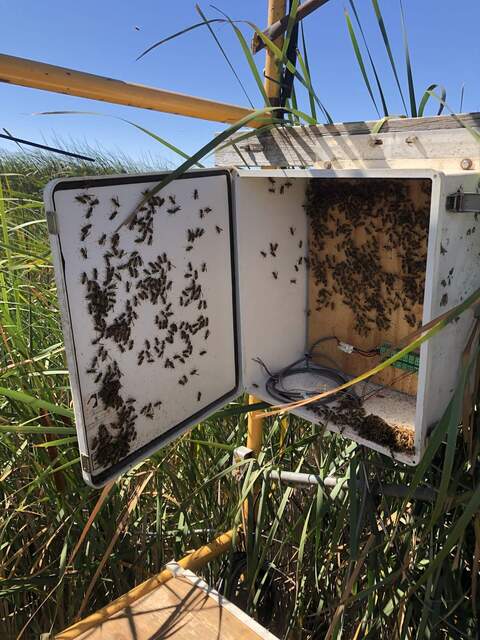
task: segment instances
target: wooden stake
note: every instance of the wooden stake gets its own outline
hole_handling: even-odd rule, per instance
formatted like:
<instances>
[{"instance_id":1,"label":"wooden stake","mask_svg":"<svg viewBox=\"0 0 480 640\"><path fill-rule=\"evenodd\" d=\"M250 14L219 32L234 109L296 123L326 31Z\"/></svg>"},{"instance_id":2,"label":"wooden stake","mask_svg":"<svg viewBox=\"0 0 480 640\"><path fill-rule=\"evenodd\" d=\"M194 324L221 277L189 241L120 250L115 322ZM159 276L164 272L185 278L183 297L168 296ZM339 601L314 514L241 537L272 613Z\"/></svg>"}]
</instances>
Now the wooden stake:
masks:
<instances>
[{"instance_id":1,"label":"wooden stake","mask_svg":"<svg viewBox=\"0 0 480 640\"><path fill-rule=\"evenodd\" d=\"M267 48L266 53L265 76L264 86L268 97L272 106L279 106L280 82L280 67L274 55ZM286 0L268 0L268 24L269 26L280 20L286 14ZM273 42L281 49L283 42L283 34Z\"/></svg>"}]
</instances>

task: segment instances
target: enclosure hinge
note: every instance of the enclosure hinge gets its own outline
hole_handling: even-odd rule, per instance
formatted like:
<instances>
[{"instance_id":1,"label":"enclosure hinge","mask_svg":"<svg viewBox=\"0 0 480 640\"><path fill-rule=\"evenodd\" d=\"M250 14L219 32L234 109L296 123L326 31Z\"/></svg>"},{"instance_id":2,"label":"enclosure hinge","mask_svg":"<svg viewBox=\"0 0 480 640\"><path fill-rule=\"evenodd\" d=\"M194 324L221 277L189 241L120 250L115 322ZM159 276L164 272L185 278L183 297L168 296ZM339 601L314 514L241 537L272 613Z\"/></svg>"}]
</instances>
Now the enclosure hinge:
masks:
<instances>
[{"instance_id":1,"label":"enclosure hinge","mask_svg":"<svg viewBox=\"0 0 480 640\"><path fill-rule=\"evenodd\" d=\"M81 454L81 465L84 471L90 474L92 470L91 466L90 459L87 455L83 454Z\"/></svg>"},{"instance_id":2,"label":"enclosure hinge","mask_svg":"<svg viewBox=\"0 0 480 640\"><path fill-rule=\"evenodd\" d=\"M53 211L46 211L46 213L47 227L50 234L54 235L58 235L57 221L55 212Z\"/></svg>"},{"instance_id":3,"label":"enclosure hinge","mask_svg":"<svg viewBox=\"0 0 480 640\"><path fill-rule=\"evenodd\" d=\"M453 211L459 213L480 213L480 193L465 193L459 189L458 191L447 196L446 201L446 209L449 211Z\"/></svg>"}]
</instances>

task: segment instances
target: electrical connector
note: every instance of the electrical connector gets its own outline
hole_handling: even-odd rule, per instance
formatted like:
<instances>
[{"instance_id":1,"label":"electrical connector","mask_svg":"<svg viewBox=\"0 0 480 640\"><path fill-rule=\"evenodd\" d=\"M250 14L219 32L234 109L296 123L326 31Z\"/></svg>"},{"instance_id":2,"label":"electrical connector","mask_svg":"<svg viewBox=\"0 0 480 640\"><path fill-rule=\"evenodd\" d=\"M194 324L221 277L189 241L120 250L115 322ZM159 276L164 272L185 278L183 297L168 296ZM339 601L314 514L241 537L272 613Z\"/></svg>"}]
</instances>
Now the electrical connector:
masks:
<instances>
[{"instance_id":1,"label":"electrical connector","mask_svg":"<svg viewBox=\"0 0 480 640\"><path fill-rule=\"evenodd\" d=\"M345 342L339 341L337 345L338 349L348 354L352 354L354 350L354 346Z\"/></svg>"}]
</instances>

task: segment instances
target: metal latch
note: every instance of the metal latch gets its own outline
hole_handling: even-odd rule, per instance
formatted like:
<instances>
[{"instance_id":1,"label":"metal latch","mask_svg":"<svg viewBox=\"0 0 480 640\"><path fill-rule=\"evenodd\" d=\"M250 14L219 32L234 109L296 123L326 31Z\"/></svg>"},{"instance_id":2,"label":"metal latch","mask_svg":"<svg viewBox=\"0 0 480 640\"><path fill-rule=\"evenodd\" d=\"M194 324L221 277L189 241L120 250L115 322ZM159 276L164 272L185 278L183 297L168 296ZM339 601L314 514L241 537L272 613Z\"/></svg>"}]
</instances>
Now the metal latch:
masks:
<instances>
[{"instance_id":1,"label":"metal latch","mask_svg":"<svg viewBox=\"0 0 480 640\"><path fill-rule=\"evenodd\" d=\"M91 466L90 459L87 455L83 454L81 454L81 465L83 469L86 473L91 473L92 469Z\"/></svg>"},{"instance_id":2,"label":"metal latch","mask_svg":"<svg viewBox=\"0 0 480 640\"><path fill-rule=\"evenodd\" d=\"M46 211L47 228L48 228L49 233L53 235L57 235L58 233L56 215L54 211Z\"/></svg>"},{"instance_id":3,"label":"metal latch","mask_svg":"<svg viewBox=\"0 0 480 640\"><path fill-rule=\"evenodd\" d=\"M459 213L480 213L480 193L465 193L459 189L458 191L447 196L446 201L446 209L449 211L453 211Z\"/></svg>"}]
</instances>

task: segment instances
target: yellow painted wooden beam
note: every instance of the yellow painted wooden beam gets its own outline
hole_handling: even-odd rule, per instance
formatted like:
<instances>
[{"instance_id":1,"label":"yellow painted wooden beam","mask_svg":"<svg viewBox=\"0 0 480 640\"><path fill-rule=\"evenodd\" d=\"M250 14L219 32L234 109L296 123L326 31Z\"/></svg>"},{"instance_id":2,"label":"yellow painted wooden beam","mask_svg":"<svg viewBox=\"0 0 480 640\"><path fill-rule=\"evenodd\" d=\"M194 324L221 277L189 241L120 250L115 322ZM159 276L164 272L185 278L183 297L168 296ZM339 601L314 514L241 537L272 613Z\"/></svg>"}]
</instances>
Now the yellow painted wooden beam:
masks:
<instances>
[{"instance_id":1,"label":"yellow painted wooden beam","mask_svg":"<svg viewBox=\"0 0 480 640\"><path fill-rule=\"evenodd\" d=\"M255 456L258 456L262 446L263 434L263 419L260 413L256 412L249 412L247 422L247 441L246 446L255 452ZM249 404L256 404L262 400L254 396L250 395L248 399Z\"/></svg>"},{"instance_id":2,"label":"yellow painted wooden beam","mask_svg":"<svg viewBox=\"0 0 480 640\"><path fill-rule=\"evenodd\" d=\"M8 55L0 54L0 81L7 83L69 95L129 106L230 124L234 123L252 113L252 109L146 86L92 74ZM255 128L265 125L264 117L262 122L253 120L246 126Z\"/></svg>"},{"instance_id":3,"label":"yellow painted wooden beam","mask_svg":"<svg viewBox=\"0 0 480 640\"><path fill-rule=\"evenodd\" d=\"M264 84L266 93L271 105L275 107L279 104L280 82L280 73L279 64L272 52L268 48L266 51L265 78ZM286 0L268 0L268 25L272 25L281 19L286 14ZM274 41L277 47L281 48L283 43L283 35L282 35Z\"/></svg>"},{"instance_id":4,"label":"yellow painted wooden beam","mask_svg":"<svg viewBox=\"0 0 480 640\"><path fill-rule=\"evenodd\" d=\"M174 577L170 570L164 569L163 571L142 583L96 612L69 627L55 636L55 640L73 640L85 632L96 627L115 614L167 582ZM207 564L215 558L229 550L232 545L236 530L232 529L178 561L178 565L194 572Z\"/></svg>"}]
</instances>

